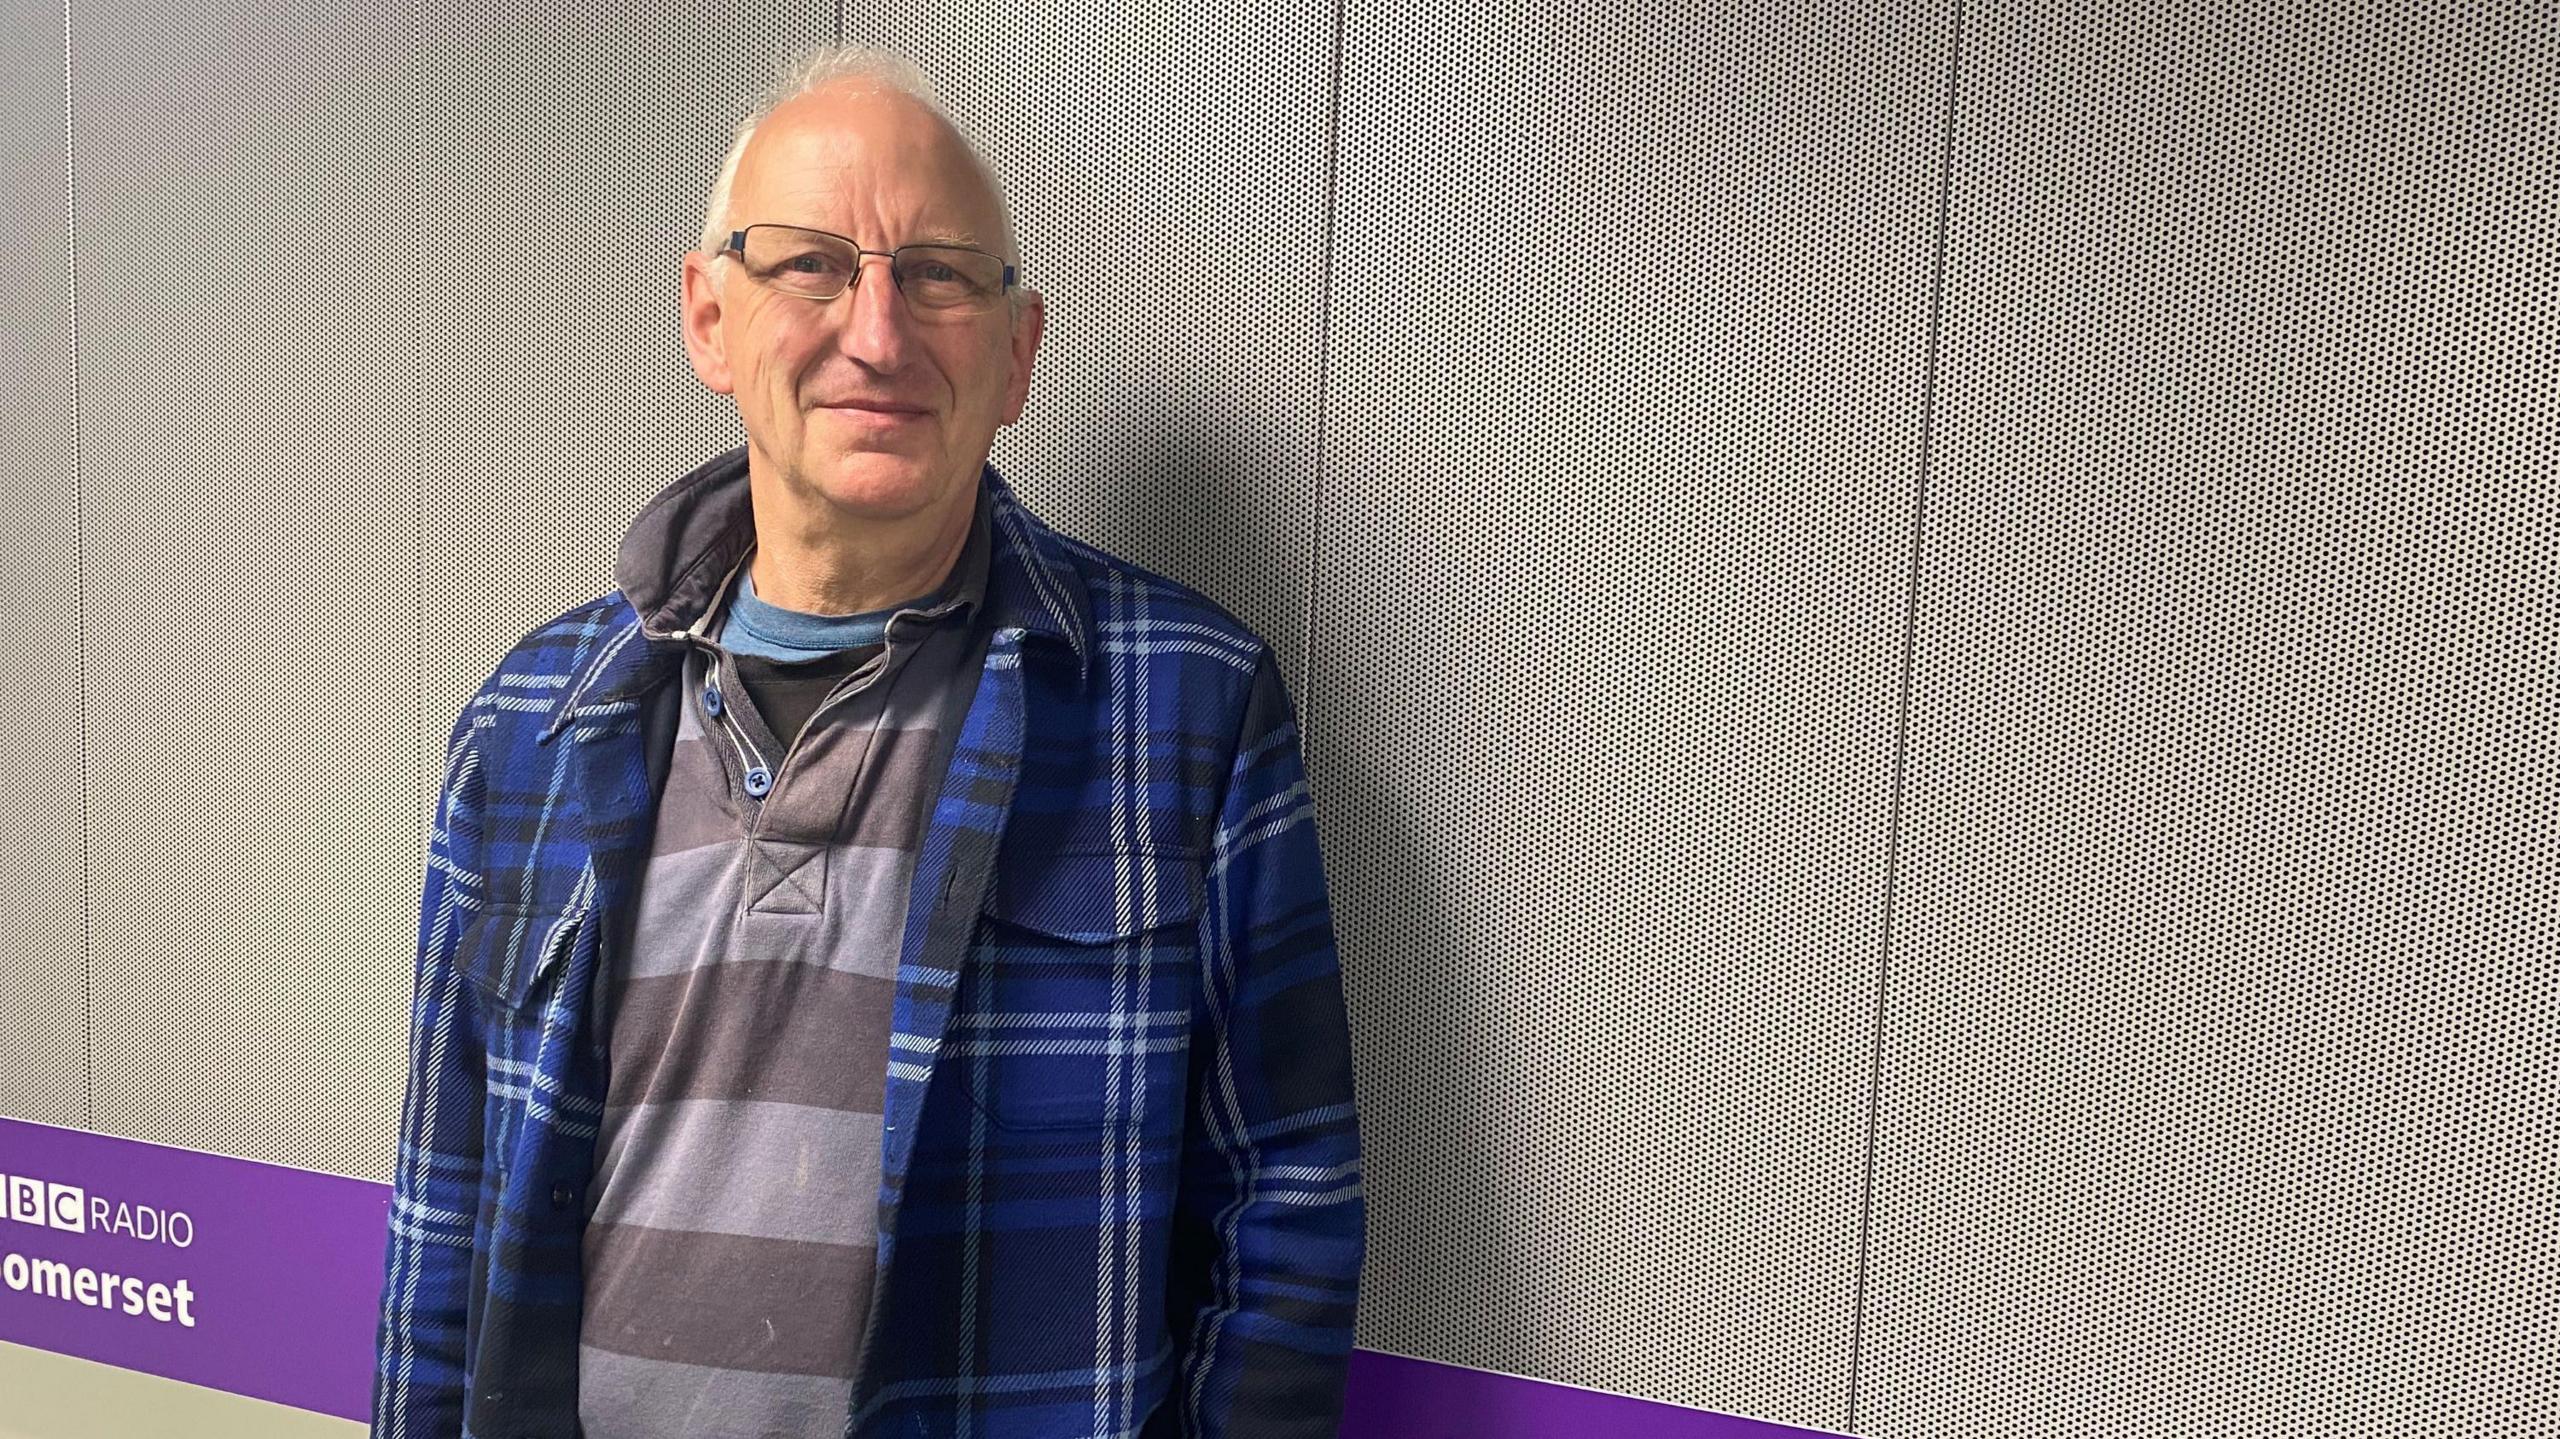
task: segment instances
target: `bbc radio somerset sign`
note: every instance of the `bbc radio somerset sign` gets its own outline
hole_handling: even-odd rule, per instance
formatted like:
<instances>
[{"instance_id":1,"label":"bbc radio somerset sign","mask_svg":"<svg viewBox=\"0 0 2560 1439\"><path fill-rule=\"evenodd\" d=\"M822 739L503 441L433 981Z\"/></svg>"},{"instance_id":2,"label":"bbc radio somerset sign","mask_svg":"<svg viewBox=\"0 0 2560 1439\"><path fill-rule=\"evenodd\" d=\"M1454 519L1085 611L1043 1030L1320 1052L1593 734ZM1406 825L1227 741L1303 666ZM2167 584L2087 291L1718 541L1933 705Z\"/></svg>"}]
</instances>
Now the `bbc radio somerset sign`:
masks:
<instances>
[{"instance_id":1,"label":"bbc radio somerset sign","mask_svg":"<svg viewBox=\"0 0 2560 1439\"><path fill-rule=\"evenodd\" d=\"M63 1302L115 1309L129 1316L194 1327L192 1286L184 1276L171 1283L71 1264L10 1248L10 1234L0 1229L0 1283L12 1292L50 1297ZM81 1187L31 1176L0 1173L0 1216L14 1222L69 1233L116 1233L139 1239L158 1239L182 1249L192 1242L192 1218L86 1194Z\"/></svg>"},{"instance_id":2,"label":"bbc radio somerset sign","mask_svg":"<svg viewBox=\"0 0 2560 1439\"><path fill-rule=\"evenodd\" d=\"M357 1420L367 1418L390 1189L380 1183L0 1118L0 1339Z\"/></svg>"}]
</instances>

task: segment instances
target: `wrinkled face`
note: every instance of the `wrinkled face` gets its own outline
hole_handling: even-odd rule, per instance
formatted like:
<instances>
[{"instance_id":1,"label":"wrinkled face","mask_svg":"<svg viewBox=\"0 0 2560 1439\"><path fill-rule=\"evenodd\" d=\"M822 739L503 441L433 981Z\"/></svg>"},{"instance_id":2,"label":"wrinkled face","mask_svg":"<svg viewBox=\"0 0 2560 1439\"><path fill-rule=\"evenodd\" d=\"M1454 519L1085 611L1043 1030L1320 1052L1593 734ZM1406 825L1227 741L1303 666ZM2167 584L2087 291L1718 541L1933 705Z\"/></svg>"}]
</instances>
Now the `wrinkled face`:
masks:
<instances>
[{"instance_id":1,"label":"wrinkled face","mask_svg":"<svg viewBox=\"0 0 2560 1439\"><path fill-rule=\"evenodd\" d=\"M897 289L886 256L863 256L858 283L828 302L784 293L750 281L734 256L715 260L695 253L685 263L686 338L697 371L711 389L735 396L748 435L752 470L807 523L892 520L970 500L996 429L1021 415L1042 316L1036 296L1026 295L1020 314L1001 302L978 314L911 307ZM956 136L919 103L896 93L864 94L837 87L800 96L773 111L752 137L733 178L728 229L773 222L830 231L874 252L924 242L958 243L1005 255L997 206ZM723 269L714 290L708 267Z\"/></svg>"}]
</instances>

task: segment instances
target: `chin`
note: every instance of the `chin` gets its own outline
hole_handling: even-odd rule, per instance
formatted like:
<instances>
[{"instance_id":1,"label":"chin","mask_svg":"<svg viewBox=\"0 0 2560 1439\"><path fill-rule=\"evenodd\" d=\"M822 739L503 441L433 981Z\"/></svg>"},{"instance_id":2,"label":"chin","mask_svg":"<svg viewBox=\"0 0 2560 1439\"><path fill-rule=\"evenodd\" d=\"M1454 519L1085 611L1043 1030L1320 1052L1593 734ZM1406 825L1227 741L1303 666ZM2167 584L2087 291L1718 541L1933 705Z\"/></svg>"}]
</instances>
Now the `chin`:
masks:
<instances>
[{"instance_id":1,"label":"chin","mask_svg":"<svg viewBox=\"0 0 2560 1439\"><path fill-rule=\"evenodd\" d=\"M843 508L866 511L889 517L914 513L940 500L946 487L935 466L914 457L873 451L854 451L826 457L804 468L814 487Z\"/></svg>"}]
</instances>

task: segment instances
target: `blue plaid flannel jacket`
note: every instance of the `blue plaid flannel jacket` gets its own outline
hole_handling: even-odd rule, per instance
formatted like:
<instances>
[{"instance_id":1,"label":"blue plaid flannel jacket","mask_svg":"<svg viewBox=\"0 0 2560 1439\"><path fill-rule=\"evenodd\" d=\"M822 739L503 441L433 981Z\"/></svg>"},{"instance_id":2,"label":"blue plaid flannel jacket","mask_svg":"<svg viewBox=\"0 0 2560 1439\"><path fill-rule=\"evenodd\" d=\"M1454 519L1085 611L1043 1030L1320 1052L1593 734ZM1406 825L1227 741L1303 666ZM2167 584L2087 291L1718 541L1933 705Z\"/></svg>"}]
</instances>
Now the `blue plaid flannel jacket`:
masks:
<instances>
[{"instance_id":1,"label":"blue plaid flannel jacket","mask_svg":"<svg viewBox=\"0 0 2560 1439\"><path fill-rule=\"evenodd\" d=\"M878 1202L878 1269L846 1439L1094 1435L1331 1438L1337 1431L1364 1251L1365 1200L1340 973L1294 707L1267 645L1207 597L1053 531L986 466L981 501L992 505L988 653L918 854L897 972ZM650 706L673 704L682 642L655 640L619 590L536 629L512 648L454 725L428 843L413 1005L413 1044L389 1224L371 1433L391 1439L553 1439L576 1435L582 1227L608 1056L588 1000L654 836Z\"/></svg>"}]
</instances>

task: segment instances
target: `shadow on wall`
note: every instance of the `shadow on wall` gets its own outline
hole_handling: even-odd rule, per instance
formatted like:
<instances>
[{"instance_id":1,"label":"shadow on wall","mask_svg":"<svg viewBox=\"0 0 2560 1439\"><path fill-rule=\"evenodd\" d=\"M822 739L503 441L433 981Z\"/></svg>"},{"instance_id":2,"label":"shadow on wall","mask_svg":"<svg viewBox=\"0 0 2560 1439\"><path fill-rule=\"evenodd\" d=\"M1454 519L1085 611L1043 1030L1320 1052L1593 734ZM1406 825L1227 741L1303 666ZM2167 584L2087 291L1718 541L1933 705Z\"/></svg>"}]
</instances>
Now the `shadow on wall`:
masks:
<instances>
[{"instance_id":1,"label":"shadow on wall","mask_svg":"<svg viewBox=\"0 0 2560 1439\"><path fill-rule=\"evenodd\" d=\"M1359 1345L1406 1353L1438 1314L1498 1287L1513 1244L1491 1254L1417 1227L1393 1201L1426 1182L1467 1198L1487 1234L1517 1236L1533 1218L1521 1208L1521 1187L1505 1181L1497 1152L1509 1142L1500 1085L1458 1085L1460 1075L1484 1076L1477 1058L1498 1052L1486 1020L1491 1006L1465 1001L1472 982L1457 969L1469 947L1444 941L1467 932L1452 879L1433 863L1406 808L1421 786L1409 774L1397 785L1381 756L1407 746L1315 715L1305 743L1353 1038L1368 1212ZM1511 1361L1529 1373L1543 1356L1522 1353Z\"/></svg>"},{"instance_id":2,"label":"shadow on wall","mask_svg":"<svg viewBox=\"0 0 2560 1439\"><path fill-rule=\"evenodd\" d=\"M1452 876L1435 865L1412 805L1436 786L1404 769L1413 757L1447 753L1432 735L1380 734L1339 716L1383 716L1410 726L1428 713L1384 696L1345 705L1317 688L1308 650L1307 516L1313 511L1315 463L1307 432L1256 428L1234 402L1159 391L1133 395L1124 412L1141 420L1099 432L1067 462L1070 474L1097 476L1109 530L1139 538L1129 558L1205 590L1255 626L1278 653L1301 720L1357 1064L1368 1238L1359 1343L1394 1350L1381 1336L1410 1340L1431 1332L1450 1302L1518 1283L1512 1267L1543 1246L1532 1243L1528 1193L1500 1152L1516 1148L1505 1085L1484 1085L1480 1057L1501 1052L1489 1027L1498 1005L1472 993L1482 980L1461 971L1471 927ZM1468 1198L1480 1222L1464 1242L1399 1227L1392 1196L1407 1191L1407 1173ZM1368 672L1336 648L1343 629L1314 616L1313 645L1331 678ZM1521 1373L1549 1373L1563 1358L1532 1343L1498 1357ZM1375 576L1376 603L1392 605L1407 576Z\"/></svg>"},{"instance_id":3,"label":"shadow on wall","mask_svg":"<svg viewBox=\"0 0 2560 1439\"><path fill-rule=\"evenodd\" d=\"M1314 471L1311 437L1258 428L1245 419L1215 414L1220 404L1211 397L1161 391L1135 391L1126 396L1125 422L1061 438L1053 459L1060 487L1091 493L1100 532L1123 542L1096 541L1149 568L1205 591L1256 628L1280 655L1294 686L1303 657L1307 578L1304 537L1291 532L1312 510Z\"/></svg>"}]
</instances>

